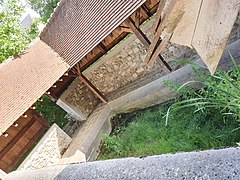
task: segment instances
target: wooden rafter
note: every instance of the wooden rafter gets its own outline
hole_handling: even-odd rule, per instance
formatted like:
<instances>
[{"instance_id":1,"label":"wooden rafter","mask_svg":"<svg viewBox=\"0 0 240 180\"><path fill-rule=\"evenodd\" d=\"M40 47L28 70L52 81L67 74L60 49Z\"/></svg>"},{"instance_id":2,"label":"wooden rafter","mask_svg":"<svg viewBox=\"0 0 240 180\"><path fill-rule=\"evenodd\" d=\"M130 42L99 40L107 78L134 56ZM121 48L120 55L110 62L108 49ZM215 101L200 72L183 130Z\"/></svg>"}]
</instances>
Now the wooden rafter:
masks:
<instances>
[{"instance_id":1,"label":"wooden rafter","mask_svg":"<svg viewBox=\"0 0 240 180\"><path fill-rule=\"evenodd\" d=\"M133 32L138 38L144 46L148 49L150 47L151 43L151 42L141 30L137 27L136 26L134 22L130 16L127 20L128 25ZM167 68L170 71L172 71L172 69L169 65L163 58L161 55L158 55L157 58L159 58Z\"/></svg>"},{"instance_id":2,"label":"wooden rafter","mask_svg":"<svg viewBox=\"0 0 240 180\"><path fill-rule=\"evenodd\" d=\"M151 17L151 14L148 9L145 5L144 3L141 7L143 13L146 14L147 14L148 17Z\"/></svg>"},{"instance_id":3,"label":"wooden rafter","mask_svg":"<svg viewBox=\"0 0 240 180\"><path fill-rule=\"evenodd\" d=\"M23 128L13 139L0 153L0 159L3 158L4 155L17 143L28 130L34 123L36 120L37 119L32 118L32 120L28 122L29 123L25 126Z\"/></svg>"},{"instance_id":4,"label":"wooden rafter","mask_svg":"<svg viewBox=\"0 0 240 180\"><path fill-rule=\"evenodd\" d=\"M128 27L124 26L120 26L121 30L125 32L132 33L132 30Z\"/></svg>"},{"instance_id":5,"label":"wooden rafter","mask_svg":"<svg viewBox=\"0 0 240 180\"><path fill-rule=\"evenodd\" d=\"M103 44L101 41L98 45L99 49L100 47L101 52L105 54L108 50L107 49Z\"/></svg>"},{"instance_id":6,"label":"wooden rafter","mask_svg":"<svg viewBox=\"0 0 240 180\"><path fill-rule=\"evenodd\" d=\"M37 132L31 139L24 147L21 151L17 156L15 159L15 161L14 161L7 167L6 172L10 172L16 165L27 152L31 147L37 140L45 130L47 128L42 126Z\"/></svg>"},{"instance_id":7,"label":"wooden rafter","mask_svg":"<svg viewBox=\"0 0 240 180\"><path fill-rule=\"evenodd\" d=\"M143 19L148 19L151 15L151 13L149 13L146 11L147 10L142 7L140 7L140 11L141 15L145 18Z\"/></svg>"},{"instance_id":8,"label":"wooden rafter","mask_svg":"<svg viewBox=\"0 0 240 180\"><path fill-rule=\"evenodd\" d=\"M152 42L148 50L147 55L145 59L145 62L148 63L152 57L152 56L158 45L158 42L163 31L165 27L165 25L176 3L176 0L172 0L169 5L167 11L164 15L162 19L161 18L161 22L157 28L157 30L155 34ZM161 2L160 5L161 6L162 6ZM160 7L159 9L161 9ZM159 13L161 13L160 11Z\"/></svg>"}]
</instances>

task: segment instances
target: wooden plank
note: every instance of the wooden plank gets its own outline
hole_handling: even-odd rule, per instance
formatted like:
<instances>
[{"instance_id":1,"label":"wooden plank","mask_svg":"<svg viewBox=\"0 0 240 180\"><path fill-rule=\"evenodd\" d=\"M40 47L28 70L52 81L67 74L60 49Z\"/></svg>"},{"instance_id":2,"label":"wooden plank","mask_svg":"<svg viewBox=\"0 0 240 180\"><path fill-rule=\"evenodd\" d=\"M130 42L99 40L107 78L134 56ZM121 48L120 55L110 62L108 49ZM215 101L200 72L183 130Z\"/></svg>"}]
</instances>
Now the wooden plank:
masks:
<instances>
[{"instance_id":1,"label":"wooden plank","mask_svg":"<svg viewBox=\"0 0 240 180\"><path fill-rule=\"evenodd\" d=\"M153 40L148 50L147 55L145 59L145 63L148 63L152 56L155 50L160 37L165 27L165 25L167 21L169 16L170 16L172 10L173 10L175 3L176 5L176 0L171 0L171 1L168 7L167 11L164 15L160 24L157 29L157 31L154 36Z\"/></svg>"},{"instance_id":2,"label":"wooden plank","mask_svg":"<svg viewBox=\"0 0 240 180\"><path fill-rule=\"evenodd\" d=\"M169 32L165 35L163 39L158 46L154 52L151 58L150 59L149 64L152 65L153 65L153 64L157 58L158 56L161 52L166 46L168 42L172 36L175 29L181 20L181 17L182 19L184 13L183 13L179 15L178 16L174 21L175 22L172 22L171 28L168 29Z\"/></svg>"},{"instance_id":3,"label":"wooden plank","mask_svg":"<svg viewBox=\"0 0 240 180\"><path fill-rule=\"evenodd\" d=\"M104 46L102 42L101 41L98 45L101 51L101 52L105 54L107 52L107 48Z\"/></svg>"},{"instance_id":4,"label":"wooden plank","mask_svg":"<svg viewBox=\"0 0 240 180\"><path fill-rule=\"evenodd\" d=\"M107 103L108 101L106 97L91 83L82 73L79 77L80 80L94 93L103 103Z\"/></svg>"},{"instance_id":5,"label":"wooden plank","mask_svg":"<svg viewBox=\"0 0 240 180\"><path fill-rule=\"evenodd\" d=\"M155 34L159 25L161 22L161 20L162 12L165 6L167 0L161 0L159 3L159 4L156 14L155 20L152 27L153 33Z\"/></svg>"},{"instance_id":6,"label":"wooden plank","mask_svg":"<svg viewBox=\"0 0 240 180\"><path fill-rule=\"evenodd\" d=\"M144 19L148 19L149 17L149 16L145 9L142 8L144 7L140 7L140 12Z\"/></svg>"},{"instance_id":7,"label":"wooden plank","mask_svg":"<svg viewBox=\"0 0 240 180\"><path fill-rule=\"evenodd\" d=\"M7 167L5 171L8 173L11 172L11 171L21 159L27 152L31 147L37 140L42 134L45 131L46 127L41 127L39 130L32 138L22 150L17 156L15 159L15 161L14 161Z\"/></svg>"},{"instance_id":8,"label":"wooden plank","mask_svg":"<svg viewBox=\"0 0 240 180\"><path fill-rule=\"evenodd\" d=\"M174 43L192 48L192 41L194 34L194 33L196 26L197 21L203 0L193 0L195 1L189 0L180 0L182 1L178 1L170 18L169 23L169 24L173 23L171 21L171 19L179 17L177 16L183 12L184 12L184 14L181 20L176 28L172 37L171 38L171 42ZM167 25L165 26L168 26L168 22Z\"/></svg>"},{"instance_id":9,"label":"wooden plank","mask_svg":"<svg viewBox=\"0 0 240 180\"><path fill-rule=\"evenodd\" d=\"M35 111L33 116L42 126L47 128L50 127L48 122L41 116L37 113Z\"/></svg>"},{"instance_id":10,"label":"wooden plank","mask_svg":"<svg viewBox=\"0 0 240 180\"><path fill-rule=\"evenodd\" d=\"M29 123L13 138L12 140L0 153L0 159L12 148L27 131L34 123L36 121L33 117L31 121L29 121Z\"/></svg>"},{"instance_id":11,"label":"wooden plank","mask_svg":"<svg viewBox=\"0 0 240 180\"><path fill-rule=\"evenodd\" d=\"M238 14L240 7L239 0L210 0L212 1L203 0L201 8L193 38L192 45L196 50L212 74L214 73L217 67L227 42L233 26Z\"/></svg>"},{"instance_id":12,"label":"wooden plank","mask_svg":"<svg viewBox=\"0 0 240 180\"><path fill-rule=\"evenodd\" d=\"M151 43L150 41L146 36L140 29L135 26L134 21L130 18L128 18L127 21L130 28L141 42L147 49L149 48ZM172 71L172 69L168 64L159 53L158 58L159 60L163 62L162 63L166 66L169 71Z\"/></svg>"},{"instance_id":13,"label":"wooden plank","mask_svg":"<svg viewBox=\"0 0 240 180\"><path fill-rule=\"evenodd\" d=\"M149 17L151 17L151 12L150 14L149 10L145 5L144 3L141 7L143 12L144 11L147 15Z\"/></svg>"},{"instance_id":14,"label":"wooden plank","mask_svg":"<svg viewBox=\"0 0 240 180\"><path fill-rule=\"evenodd\" d=\"M121 26L120 25L121 30L125 32L132 33L132 31L129 27Z\"/></svg>"},{"instance_id":15,"label":"wooden plank","mask_svg":"<svg viewBox=\"0 0 240 180\"><path fill-rule=\"evenodd\" d=\"M165 36L160 43L160 44L154 52L149 62L150 65L154 65L153 64L157 58L158 56L165 47L167 44L172 35L173 34L169 34Z\"/></svg>"}]
</instances>

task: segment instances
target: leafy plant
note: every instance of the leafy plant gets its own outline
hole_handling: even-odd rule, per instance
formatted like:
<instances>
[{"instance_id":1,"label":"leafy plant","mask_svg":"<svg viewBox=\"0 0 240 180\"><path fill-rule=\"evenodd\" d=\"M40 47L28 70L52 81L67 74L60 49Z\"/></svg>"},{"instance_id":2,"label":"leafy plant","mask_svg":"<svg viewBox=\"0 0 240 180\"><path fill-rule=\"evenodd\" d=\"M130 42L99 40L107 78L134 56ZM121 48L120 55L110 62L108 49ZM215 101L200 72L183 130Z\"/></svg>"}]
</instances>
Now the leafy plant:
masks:
<instances>
[{"instance_id":1,"label":"leafy plant","mask_svg":"<svg viewBox=\"0 0 240 180\"><path fill-rule=\"evenodd\" d=\"M206 111L210 108L214 108L219 110L223 115L232 116L236 119L240 119L240 71L239 66L231 55L234 66L233 68L226 72L220 71L215 74L216 75L211 76L202 71L194 69L198 75L200 79L203 86L200 90L194 93L194 97L189 98L185 98L182 100L178 101L171 105L167 112L166 117L166 125L168 124L169 114L172 109L179 109L192 107L196 107L195 112L202 111L202 112ZM178 91L183 88L186 88L187 83L186 83L176 90Z\"/></svg>"},{"instance_id":2,"label":"leafy plant","mask_svg":"<svg viewBox=\"0 0 240 180\"><path fill-rule=\"evenodd\" d=\"M21 27L20 28L20 24L19 20L23 12L23 8L22 3L16 0L8 0L5 2L0 2L1 7L0 8L0 48L1 46L0 53L0 63L9 57L14 55L19 52L23 50L29 42L29 40L27 32L23 31Z\"/></svg>"},{"instance_id":3,"label":"leafy plant","mask_svg":"<svg viewBox=\"0 0 240 180\"><path fill-rule=\"evenodd\" d=\"M41 19L37 18L36 17L33 21L33 22L29 28L28 30L27 28L27 32L29 40L31 41L31 40L36 38L39 34L39 27L38 27L40 23L42 23Z\"/></svg>"},{"instance_id":4,"label":"leafy plant","mask_svg":"<svg viewBox=\"0 0 240 180\"><path fill-rule=\"evenodd\" d=\"M105 134L102 134L102 137L104 142L103 146L104 145L105 150L109 152L114 151L116 154L121 155L121 151L119 142L119 138L115 135L109 136Z\"/></svg>"},{"instance_id":5,"label":"leafy plant","mask_svg":"<svg viewBox=\"0 0 240 180\"><path fill-rule=\"evenodd\" d=\"M41 102L37 102L35 103L36 109L36 111L46 119L49 123L51 125L55 123L61 128L63 128L67 123L68 122L66 118L65 119L66 113L66 112L53 102L49 97L45 96L42 97L43 101Z\"/></svg>"},{"instance_id":6,"label":"leafy plant","mask_svg":"<svg viewBox=\"0 0 240 180\"><path fill-rule=\"evenodd\" d=\"M32 8L33 9L40 14L41 18L42 21L46 23L47 21L50 17L54 10L55 7L56 9L58 2L61 0L28 0L28 2Z\"/></svg>"}]
</instances>

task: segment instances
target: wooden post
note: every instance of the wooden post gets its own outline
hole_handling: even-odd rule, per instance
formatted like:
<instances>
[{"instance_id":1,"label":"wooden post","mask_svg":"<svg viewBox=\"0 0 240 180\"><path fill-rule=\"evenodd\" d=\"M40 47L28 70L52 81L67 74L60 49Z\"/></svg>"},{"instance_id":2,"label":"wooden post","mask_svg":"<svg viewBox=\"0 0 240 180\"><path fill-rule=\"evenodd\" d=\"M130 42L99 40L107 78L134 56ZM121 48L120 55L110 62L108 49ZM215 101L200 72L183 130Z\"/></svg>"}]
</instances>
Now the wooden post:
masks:
<instances>
[{"instance_id":1,"label":"wooden post","mask_svg":"<svg viewBox=\"0 0 240 180\"><path fill-rule=\"evenodd\" d=\"M162 12L167 0L161 0L159 3L158 8L156 14L155 20L152 27L154 34L156 33L158 27L161 22L161 18L162 20L161 16Z\"/></svg>"},{"instance_id":2,"label":"wooden post","mask_svg":"<svg viewBox=\"0 0 240 180\"><path fill-rule=\"evenodd\" d=\"M162 19L160 24L157 28L157 30L155 34L152 42L148 50L147 55L145 59L146 64L151 58L155 50L158 45L158 42L161 35L165 27L165 25L176 3L176 0L172 0L170 3L166 13Z\"/></svg>"}]
</instances>

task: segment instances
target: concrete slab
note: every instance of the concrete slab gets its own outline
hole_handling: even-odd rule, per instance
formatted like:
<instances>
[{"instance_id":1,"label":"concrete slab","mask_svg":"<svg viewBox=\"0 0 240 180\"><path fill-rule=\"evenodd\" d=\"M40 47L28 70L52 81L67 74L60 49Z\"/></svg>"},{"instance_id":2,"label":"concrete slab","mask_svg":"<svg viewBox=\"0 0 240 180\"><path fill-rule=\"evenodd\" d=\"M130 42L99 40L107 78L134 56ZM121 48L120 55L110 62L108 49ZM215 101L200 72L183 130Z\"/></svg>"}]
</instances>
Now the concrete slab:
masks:
<instances>
[{"instance_id":1,"label":"concrete slab","mask_svg":"<svg viewBox=\"0 0 240 180\"><path fill-rule=\"evenodd\" d=\"M67 166L60 166L45 168L40 170L13 172L6 176L6 180L15 180L22 179L26 180L33 179L44 179L67 180L79 179L83 180L102 179L106 180L123 179L160 179L164 180L187 179L207 179L212 180L227 179L236 180L240 179L240 148L226 148L228 149L211 150L196 152L190 152L171 154L159 155L140 158L135 158L115 159L111 160L90 162L78 164L71 164Z\"/></svg>"}]
</instances>

